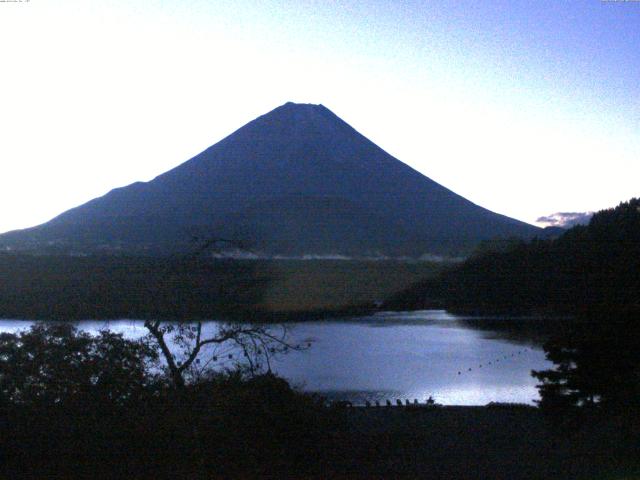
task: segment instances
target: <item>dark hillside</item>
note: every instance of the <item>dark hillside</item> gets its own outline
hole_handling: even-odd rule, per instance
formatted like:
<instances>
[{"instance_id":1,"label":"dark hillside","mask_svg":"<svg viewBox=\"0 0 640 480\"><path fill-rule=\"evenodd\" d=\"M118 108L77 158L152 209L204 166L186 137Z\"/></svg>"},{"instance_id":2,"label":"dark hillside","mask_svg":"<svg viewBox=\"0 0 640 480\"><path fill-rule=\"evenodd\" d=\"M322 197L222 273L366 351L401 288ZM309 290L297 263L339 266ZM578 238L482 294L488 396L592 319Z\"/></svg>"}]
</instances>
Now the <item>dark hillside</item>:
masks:
<instances>
[{"instance_id":1,"label":"dark hillside","mask_svg":"<svg viewBox=\"0 0 640 480\"><path fill-rule=\"evenodd\" d=\"M595 214L588 225L574 227L556 240L534 240L530 242L518 242L506 251L489 253L473 257L461 265L442 274L439 278L416 285L393 299L389 304L419 307L435 302L456 310L486 312L573 312L605 307L637 307L640 303L640 199L633 199L615 208L601 211Z\"/></svg>"}]
</instances>

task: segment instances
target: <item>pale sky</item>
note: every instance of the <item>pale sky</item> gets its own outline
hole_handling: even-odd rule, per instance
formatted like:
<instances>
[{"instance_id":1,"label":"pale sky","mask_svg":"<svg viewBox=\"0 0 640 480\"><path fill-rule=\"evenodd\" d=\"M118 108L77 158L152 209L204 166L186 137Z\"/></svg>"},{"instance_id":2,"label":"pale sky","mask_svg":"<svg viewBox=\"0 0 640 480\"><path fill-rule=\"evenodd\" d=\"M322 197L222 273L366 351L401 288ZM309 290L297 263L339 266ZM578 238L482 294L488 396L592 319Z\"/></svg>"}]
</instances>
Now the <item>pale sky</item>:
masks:
<instances>
[{"instance_id":1,"label":"pale sky","mask_svg":"<svg viewBox=\"0 0 640 480\"><path fill-rule=\"evenodd\" d=\"M537 217L560 211L575 212L597 210L640 195L640 2L587 0L318 1L76 0L26 0L14 3L0 2L0 161L0 232L35 225L118 186L149 180L207 148L252 119L288 101L323 104L386 151L436 181L483 207L532 223Z\"/></svg>"}]
</instances>

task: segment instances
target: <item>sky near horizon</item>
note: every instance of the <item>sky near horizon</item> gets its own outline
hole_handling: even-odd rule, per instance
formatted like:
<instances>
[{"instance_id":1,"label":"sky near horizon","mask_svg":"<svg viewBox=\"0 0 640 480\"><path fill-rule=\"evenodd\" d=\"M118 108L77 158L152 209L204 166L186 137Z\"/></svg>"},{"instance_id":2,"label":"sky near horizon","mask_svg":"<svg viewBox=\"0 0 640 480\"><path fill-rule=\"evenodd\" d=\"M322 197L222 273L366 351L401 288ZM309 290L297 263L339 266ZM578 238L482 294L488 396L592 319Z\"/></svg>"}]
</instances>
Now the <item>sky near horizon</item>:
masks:
<instances>
[{"instance_id":1,"label":"sky near horizon","mask_svg":"<svg viewBox=\"0 0 640 480\"><path fill-rule=\"evenodd\" d=\"M530 223L554 212L585 212L610 207L640 194L640 1L563 0L373 1L161 1L24 0L20 2L0 2L0 162L0 232L35 225L117 187L148 180L185 161L258 116L286 102L321 103L393 156L476 204Z\"/></svg>"}]
</instances>

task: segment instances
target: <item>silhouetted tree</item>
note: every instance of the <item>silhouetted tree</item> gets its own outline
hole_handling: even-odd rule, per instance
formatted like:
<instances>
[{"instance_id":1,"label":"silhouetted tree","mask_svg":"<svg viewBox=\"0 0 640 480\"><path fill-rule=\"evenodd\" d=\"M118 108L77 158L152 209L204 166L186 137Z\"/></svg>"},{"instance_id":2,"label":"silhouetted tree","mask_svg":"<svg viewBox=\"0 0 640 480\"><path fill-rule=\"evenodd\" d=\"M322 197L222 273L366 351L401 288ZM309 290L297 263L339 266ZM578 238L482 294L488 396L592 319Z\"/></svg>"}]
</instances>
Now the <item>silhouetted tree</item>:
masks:
<instances>
[{"instance_id":1,"label":"silhouetted tree","mask_svg":"<svg viewBox=\"0 0 640 480\"><path fill-rule=\"evenodd\" d=\"M598 314L592 312L588 317L575 322L564 334L548 342L545 346L546 357L556 365L554 369L532 372L533 376L540 380L539 390L541 398L539 406L557 421L574 418L577 413L606 413L621 414L637 419L640 412L640 314L628 311L618 312L609 310Z\"/></svg>"},{"instance_id":2,"label":"silhouetted tree","mask_svg":"<svg viewBox=\"0 0 640 480\"><path fill-rule=\"evenodd\" d=\"M207 334L203 333L203 322L171 323L147 320L144 324L150 333L150 337L155 340L166 363L166 369L174 387L181 389L190 381L195 381L214 372L219 361L234 360L235 365L245 365L251 374L271 371L271 360L274 355L285 353L291 350L302 350L304 345L291 343L286 325L273 326L239 323L223 322L213 325L214 331ZM206 352L205 347L212 345L221 346L226 344L231 346L230 353L225 354L226 358L218 357L217 350Z\"/></svg>"},{"instance_id":3,"label":"silhouetted tree","mask_svg":"<svg viewBox=\"0 0 640 480\"><path fill-rule=\"evenodd\" d=\"M121 335L105 330L95 335L80 331L68 323L34 324L30 329L16 333L0 333L0 396L6 402L56 405L72 401L93 399L120 405L134 399L155 381L151 367L156 364L158 357L156 349L144 341L134 341L126 339Z\"/></svg>"},{"instance_id":4,"label":"silhouetted tree","mask_svg":"<svg viewBox=\"0 0 640 480\"><path fill-rule=\"evenodd\" d=\"M189 380L196 380L214 372L218 362L216 351L205 352L207 346L217 346L230 345L233 353L227 353L228 359L233 360L236 366L245 365L251 374L261 373L265 367L271 373L271 358L275 355L285 353L291 350L301 350L303 346L289 341L286 325L272 326L242 322L220 322L214 325L214 331L205 334L202 321L173 323L156 320L146 320L144 324L149 333L150 338L156 342L166 365L167 372L175 388L183 389ZM240 241L217 237L205 239L194 237L193 242L196 246L192 252L182 257L180 263L191 268L200 263L209 264L211 255L225 248L230 247L238 251L250 252L249 248Z\"/></svg>"}]
</instances>

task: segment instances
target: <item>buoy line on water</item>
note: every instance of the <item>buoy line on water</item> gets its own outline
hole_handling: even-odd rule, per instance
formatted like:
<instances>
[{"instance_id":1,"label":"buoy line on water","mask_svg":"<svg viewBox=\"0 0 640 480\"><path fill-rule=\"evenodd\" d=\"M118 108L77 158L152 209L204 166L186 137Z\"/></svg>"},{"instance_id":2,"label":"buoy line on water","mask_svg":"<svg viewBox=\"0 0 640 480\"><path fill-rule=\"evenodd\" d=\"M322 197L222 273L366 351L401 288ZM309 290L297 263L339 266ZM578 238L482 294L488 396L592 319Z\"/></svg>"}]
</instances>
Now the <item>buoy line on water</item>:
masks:
<instances>
[{"instance_id":1,"label":"buoy line on water","mask_svg":"<svg viewBox=\"0 0 640 480\"><path fill-rule=\"evenodd\" d=\"M491 360L487 362L480 363L477 368L480 369L486 366L493 366L494 364L498 364L502 360L504 365L506 360L508 360L512 358L516 358L524 353L532 351L530 348L526 348L519 350L508 355L504 355L500 356L494 360ZM466 372L472 372L474 367L467 367L469 368L458 370L457 375L459 376Z\"/></svg>"},{"instance_id":2,"label":"buoy line on water","mask_svg":"<svg viewBox=\"0 0 640 480\"><path fill-rule=\"evenodd\" d=\"M405 399L403 404L402 399L396 399L393 403L390 399L386 399L383 404L381 400L375 400L375 407L379 407L386 405L386 407L399 406L411 407L423 405L428 406L439 406L434 399L436 397L435 392L432 392L425 401L425 403L420 403L416 398L411 402L409 398ZM494 359L487 361L478 364L478 369L489 366L499 365L500 363L505 364L510 360L520 357L524 354L532 351L532 349L528 347L515 351L501 355ZM475 371L473 367L469 367L465 369L458 370L455 378L457 378L464 373ZM407 394L412 391L419 379L415 379L407 390ZM370 408L374 406L370 400L365 400L365 406ZM340 405L348 403L351 407L353 405L351 401L344 401L335 403Z\"/></svg>"}]
</instances>

